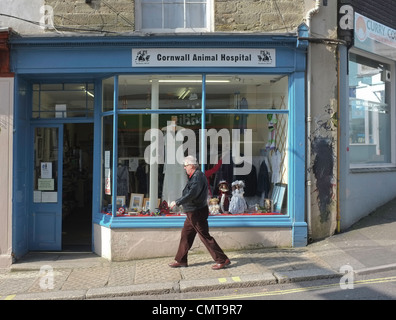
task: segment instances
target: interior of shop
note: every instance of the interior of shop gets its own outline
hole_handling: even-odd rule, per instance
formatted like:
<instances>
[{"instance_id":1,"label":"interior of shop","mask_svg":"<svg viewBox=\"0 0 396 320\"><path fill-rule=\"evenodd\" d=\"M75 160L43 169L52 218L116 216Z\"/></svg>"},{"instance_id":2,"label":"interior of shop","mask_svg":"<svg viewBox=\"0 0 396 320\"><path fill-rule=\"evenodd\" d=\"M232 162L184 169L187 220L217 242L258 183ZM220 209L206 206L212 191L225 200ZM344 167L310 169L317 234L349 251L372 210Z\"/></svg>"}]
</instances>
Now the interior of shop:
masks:
<instances>
[{"instance_id":1,"label":"interior of shop","mask_svg":"<svg viewBox=\"0 0 396 320\"><path fill-rule=\"evenodd\" d=\"M63 143L64 147L63 160L63 184L62 219L62 250L67 251L90 251L92 240L92 183L93 161L93 123L72 123L64 125L64 139Z\"/></svg>"}]
</instances>

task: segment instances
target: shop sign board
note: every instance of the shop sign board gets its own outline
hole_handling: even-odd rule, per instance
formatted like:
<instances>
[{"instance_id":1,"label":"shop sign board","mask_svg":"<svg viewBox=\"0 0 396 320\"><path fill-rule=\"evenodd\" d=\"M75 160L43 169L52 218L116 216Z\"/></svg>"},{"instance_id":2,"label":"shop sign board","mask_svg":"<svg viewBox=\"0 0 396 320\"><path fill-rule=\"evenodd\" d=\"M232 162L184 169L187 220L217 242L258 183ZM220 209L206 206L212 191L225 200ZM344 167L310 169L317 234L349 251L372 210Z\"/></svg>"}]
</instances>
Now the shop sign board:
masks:
<instances>
[{"instance_id":1,"label":"shop sign board","mask_svg":"<svg viewBox=\"0 0 396 320\"><path fill-rule=\"evenodd\" d=\"M261 48L256 49L234 48L233 49L227 48L137 48L132 50L132 66L135 67L276 67L276 49L271 49Z\"/></svg>"},{"instance_id":2,"label":"shop sign board","mask_svg":"<svg viewBox=\"0 0 396 320\"><path fill-rule=\"evenodd\" d=\"M354 29L355 47L395 60L396 60L396 30L382 24L376 21L359 14L355 12L355 27Z\"/></svg>"}]
</instances>

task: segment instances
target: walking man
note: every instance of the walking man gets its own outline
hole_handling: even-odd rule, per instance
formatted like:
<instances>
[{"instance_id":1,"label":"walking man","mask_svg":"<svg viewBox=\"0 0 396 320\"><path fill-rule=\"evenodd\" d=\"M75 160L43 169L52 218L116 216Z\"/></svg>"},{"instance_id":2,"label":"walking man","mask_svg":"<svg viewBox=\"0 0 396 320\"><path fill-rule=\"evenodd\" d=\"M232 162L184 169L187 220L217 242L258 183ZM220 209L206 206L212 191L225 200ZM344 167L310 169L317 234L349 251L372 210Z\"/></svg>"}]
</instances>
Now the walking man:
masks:
<instances>
[{"instance_id":1,"label":"walking man","mask_svg":"<svg viewBox=\"0 0 396 320\"><path fill-rule=\"evenodd\" d=\"M170 268L188 267L187 258L189 249L191 248L197 233L214 260L216 264L212 266L212 270L217 270L222 269L229 265L231 262L217 243L215 239L209 234L208 217L209 213L207 201L208 191L208 187L207 180L204 173L198 169L198 164L196 158L192 156L187 156L184 160L184 168L188 177L188 180L180 198L170 203L170 208L182 205L186 215L186 219L181 233L181 237L179 247L175 258L175 262L169 264Z\"/></svg>"}]
</instances>

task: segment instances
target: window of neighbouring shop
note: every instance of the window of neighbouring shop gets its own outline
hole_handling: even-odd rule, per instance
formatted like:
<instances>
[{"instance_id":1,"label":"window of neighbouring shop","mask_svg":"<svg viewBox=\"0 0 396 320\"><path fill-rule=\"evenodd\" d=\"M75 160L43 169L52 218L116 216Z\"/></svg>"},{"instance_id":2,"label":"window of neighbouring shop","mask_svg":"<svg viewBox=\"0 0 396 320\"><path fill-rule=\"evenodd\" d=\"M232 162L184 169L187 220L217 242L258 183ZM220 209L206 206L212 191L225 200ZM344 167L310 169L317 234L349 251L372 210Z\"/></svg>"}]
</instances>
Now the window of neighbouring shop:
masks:
<instances>
[{"instance_id":1,"label":"window of neighbouring shop","mask_svg":"<svg viewBox=\"0 0 396 320\"><path fill-rule=\"evenodd\" d=\"M183 157L189 154L196 156L207 177L210 188L208 203L212 215L272 215L287 214L288 158L288 75L258 75L234 74L228 75L125 75L118 76L117 129L113 136L114 117L107 115L103 116L102 169L102 210L104 214L113 214L112 202L116 200L116 216L130 217L163 215L168 216L183 215L183 207L170 211L167 204L180 197L187 178L183 168ZM114 78L103 81L103 112L111 111L113 103ZM112 185L112 172L116 167L117 185ZM114 149L117 153L115 167L112 162ZM115 136L118 141L115 149L113 144ZM115 197L113 188L117 189Z\"/></svg>"},{"instance_id":2,"label":"window of neighbouring shop","mask_svg":"<svg viewBox=\"0 0 396 320\"><path fill-rule=\"evenodd\" d=\"M392 87L391 66L389 62L378 58L370 58L360 54L350 53L349 66L349 139L350 159L351 167L374 166L388 165L392 163L392 123L391 118L392 103L391 98Z\"/></svg>"}]
</instances>

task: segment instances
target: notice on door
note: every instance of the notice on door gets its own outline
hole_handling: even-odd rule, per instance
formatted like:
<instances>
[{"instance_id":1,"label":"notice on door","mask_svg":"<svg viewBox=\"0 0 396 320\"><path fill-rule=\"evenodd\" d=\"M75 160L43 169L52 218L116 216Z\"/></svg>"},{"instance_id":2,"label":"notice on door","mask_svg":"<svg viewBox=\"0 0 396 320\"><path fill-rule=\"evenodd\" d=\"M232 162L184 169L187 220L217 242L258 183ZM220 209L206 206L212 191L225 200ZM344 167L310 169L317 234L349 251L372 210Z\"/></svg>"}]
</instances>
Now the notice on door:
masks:
<instances>
[{"instance_id":1,"label":"notice on door","mask_svg":"<svg viewBox=\"0 0 396 320\"><path fill-rule=\"evenodd\" d=\"M44 179L51 179L52 177L52 162L41 162L41 178Z\"/></svg>"},{"instance_id":2,"label":"notice on door","mask_svg":"<svg viewBox=\"0 0 396 320\"><path fill-rule=\"evenodd\" d=\"M52 203L56 203L57 201L57 192L42 192L42 202Z\"/></svg>"},{"instance_id":3,"label":"notice on door","mask_svg":"<svg viewBox=\"0 0 396 320\"><path fill-rule=\"evenodd\" d=\"M53 191L54 189L54 179L38 179L38 190L43 191Z\"/></svg>"}]
</instances>

